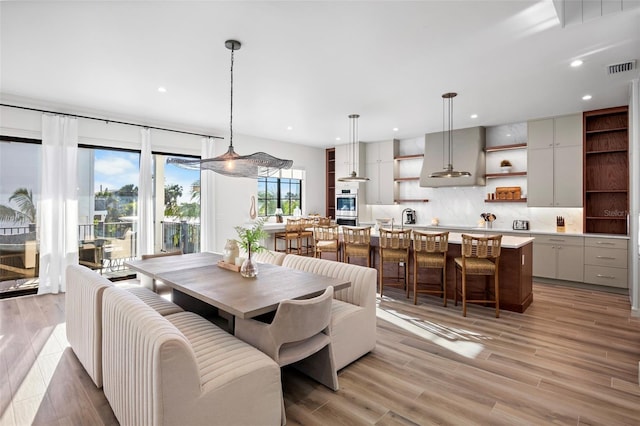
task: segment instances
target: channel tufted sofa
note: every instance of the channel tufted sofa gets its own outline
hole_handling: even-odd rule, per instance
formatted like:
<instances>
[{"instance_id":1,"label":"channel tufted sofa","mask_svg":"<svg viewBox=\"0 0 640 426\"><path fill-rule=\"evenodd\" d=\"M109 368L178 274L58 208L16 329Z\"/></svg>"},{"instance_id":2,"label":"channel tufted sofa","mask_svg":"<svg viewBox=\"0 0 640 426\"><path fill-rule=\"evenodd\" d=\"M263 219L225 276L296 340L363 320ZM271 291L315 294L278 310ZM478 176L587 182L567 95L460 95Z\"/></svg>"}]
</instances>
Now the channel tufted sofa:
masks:
<instances>
[{"instance_id":1,"label":"channel tufted sofa","mask_svg":"<svg viewBox=\"0 0 640 426\"><path fill-rule=\"evenodd\" d=\"M87 267L79 265L69 265L66 270L66 293L65 297L66 335L72 349L97 387L102 387L102 300L104 289L116 286L112 282ZM148 289L143 287L129 284L120 286L123 291L127 291L139 298L162 315L166 315L182 311L183 309Z\"/></svg>"},{"instance_id":2,"label":"channel tufted sofa","mask_svg":"<svg viewBox=\"0 0 640 426\"><path fill-rule=\"evenodd\" d=\"M290 268L337 278L343 278L351 280L351 286L335 292L332 307L332 315L329 328L334 354L336 369L340 369L374 349L376 344L376 293L377 273L375 269L362 266L315 258L289 254L284 258L282 266Z\"/></svg>"},{"instance_id":3,"label":"channel tufted sofa","mask_svg":"<svg viewBox=\"0 0 640 426\"><path fill-rule=\"evenodd\" d=\"M283 419L280 368L271 358L194 313L183 312L162 316L134 295L118 288L110 287L103 292L103 345L104 393L121 425L280 425Z\"/></svg>"}]
</instances>

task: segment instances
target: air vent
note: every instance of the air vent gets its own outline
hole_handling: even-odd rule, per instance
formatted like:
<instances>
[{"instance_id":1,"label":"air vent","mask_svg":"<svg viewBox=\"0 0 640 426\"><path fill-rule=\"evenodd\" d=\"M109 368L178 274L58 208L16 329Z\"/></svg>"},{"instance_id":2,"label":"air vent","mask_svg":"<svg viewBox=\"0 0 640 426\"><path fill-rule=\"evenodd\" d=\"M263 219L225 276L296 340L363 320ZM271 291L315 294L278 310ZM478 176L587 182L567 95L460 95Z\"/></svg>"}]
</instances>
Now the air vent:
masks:
<instances>
[{"instance_id":1,"label":"air vent","mask_svg":"<svg viewBox=\"0 0 640 426\"><path fill-rule=\"evenodd\" d=\"M633 61L629 61L622 63L610 65L608 67L608 74L610 75L633 70L633 69L635 69L636 60L631 60Z\"/></svg>"}]
</instances>

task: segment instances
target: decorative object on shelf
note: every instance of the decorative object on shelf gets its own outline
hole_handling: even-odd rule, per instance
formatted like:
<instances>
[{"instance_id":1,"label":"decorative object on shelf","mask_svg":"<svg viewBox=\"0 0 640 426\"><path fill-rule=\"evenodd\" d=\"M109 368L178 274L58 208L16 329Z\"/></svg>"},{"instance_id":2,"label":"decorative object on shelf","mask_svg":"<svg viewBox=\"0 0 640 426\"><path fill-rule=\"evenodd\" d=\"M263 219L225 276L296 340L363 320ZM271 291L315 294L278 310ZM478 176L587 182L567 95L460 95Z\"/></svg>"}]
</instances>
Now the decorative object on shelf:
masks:
<instances>
[{"instance_id":1,"label":"decorative object on shelf","mask_svg":"<svg viewBox=\"0 0 640 426\"><path fill-rule=\"evenodd\" d=\"M266 239L268 235L263 229L264 221L263 219L258 219L250 229L240 226L234 227L239 237L239 244L247 254L247 257L241 267L240 272L243 277L251 278L257 276L258 272L258 268L257 263L252 260L252 254L266 250L266 248L260 244L260 241Z\"/></svg>"},{"instance_id":2,"label":"decorative object on shelf","mask_svg":"<svg viewBox=\"0 0 640 426\"><path fill-rule=\"evenodd\" d=\"M432 217L431 224L433 226L438 226L439 224L439 219L438 217L434 217L433 219Z\"/></svg>"},{"instance_id":3,"label":"decorative object on shelf","mask_svg":"<svg viewBox=\"0 0 640 426\"><path fill-rule=\"evenodd\" d=\"M239 256L239 247L236 240L232 239L227 239L226 243L223 249L223 262L230 264L234 264L235 258Z\"/></svg>"},{"instance_id":4,"label":"decorative object on shelf","mask_svg":"<svg viewBox=\"0 0 640 426\"><path fill-rule=\"evenodd\" d=\"M276 208L275 212L276 222L279 223L283 223L283 210L280 208Z\"/></svg>"},{"instance_id":5,"label":"decorative object on shelf","mask_svg":"<svg viewBox=\"0 0 640 426\"><path fill-rule=\"evenodd\" d=\"M502 160L500 164L500 168L502 172L503 173L507 173L511 171L512 165L509 160Z\"/></svg>"},{"instance_id":6,"label":"decorative object on shelf","mask_svg":"<svg viewBox=\"0 0 640 426\"><path fill-rule=\"evenodd\" d=\"M233 142L233 77L234 51L240 49L241 43L236 40L227 40L224 45L231 50L230 109L230 131L228 151L222 155L216 157L197 160L188 160L177 158L169 158L167 163L172 163L184 168L193 169L202 169L211 170L217 173L233 177L241 177L254 178L270 176L282 169L288 169L292 167L294 161L277 158L264 152L258 152L247 155L240 155L234 151Z\"/></svg>"},{"instance_id":7,"label":"decorative object on shelf","mask_svg":"<svg viewBox=\"0 0 640 426\"><path fill-rule=\"evenodd\" d=\"M349 164L352 170L351 175L343 177L339 177L337 180L341 182L364 182L369 181L369 178L361 176L358 176L357 169L356 148L358 141L358 125L357 120L360 116L357 114L352 114L348 116L350 120L350 143L348 151L349 159Z\"/></svg>"},{"instance_id":8,"label":"decorative object on shelf","mask_svg":"<svg viewBox=\"0 0 640 426\"><path fill-rule=\"evenodd\" d=\"M556 225L557 232L565 232L565 221L564 217L560 216L558 216L556 217L557 227Z\"/></svg>"},{"instance_id":9,"label":"decorative object on shelf","mask_svg":"<svg viewBox=\"0 0 640 426\"><path fill-rule=\"evenodd\" d=\"M496 194L495 198L498 200L517 200L521 198L521 187L517 186L512 187L496 187Z\"/></svg>"},{"instance_id":10,"label":"decorative object on shelf","mask_svg":"<svg viewBox=\"0 0 640 426\"><path fill-rule=\"evenodd\" d=\"M454 178L472 175L468 172L462 171L455 171L452 164L453 150L453 98L457 96L457 93L453 92L449 92L442 95L443 101L443 158L444 156L445 136L447 136L446 140L448 140L448 164L443 171L434 172L429 175L430 178ZM445 105L448 101L448 131L446 131L445 124L446 110Z\"/></svg>"},{"instance_id":11,"label":"decorative object on shelf","mask_svg":"<svg viewBox=\"0 0 640 426\"><path fill-rule=\"evenodd\" d=\"M254 220L255 220L257 216L256 207L256 203L255 196L252 195L251 197L251 201L249 213L251 219Z\"/></svg>"}]
</instances>

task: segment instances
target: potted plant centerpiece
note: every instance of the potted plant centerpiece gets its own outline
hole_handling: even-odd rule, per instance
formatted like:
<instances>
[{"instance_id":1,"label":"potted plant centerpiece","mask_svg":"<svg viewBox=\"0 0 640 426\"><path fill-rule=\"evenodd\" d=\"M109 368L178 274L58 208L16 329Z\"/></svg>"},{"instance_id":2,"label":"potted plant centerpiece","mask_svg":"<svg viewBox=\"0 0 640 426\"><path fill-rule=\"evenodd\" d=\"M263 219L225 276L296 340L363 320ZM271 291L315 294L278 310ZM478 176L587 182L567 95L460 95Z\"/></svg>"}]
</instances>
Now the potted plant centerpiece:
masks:
<instances>
[{"instance_id":1,"label":"potted plant centerpiece","mask_svg":"<svg viewBox=\"0 0 640 426\"><path fill-rule=\"evenodd\" d=\"M243 277L256 277L258 272L257 265L252 259L252 254L266 250L266 248L259 243L268 237L267 232L263 230L264 220L259 218L250 229L241 226L234 227L239 237L238 243L247 254L247 257L243 263L240 272Z\"/></svg>"},{"instance_id":2,"label":"potted plant centerpiece","mask_svg":"<svg viewBox=\"0 0 640 426\"><path fill-rule=\"evenodd\" d=\"M500 164L501 171L504 173L506 173L510 172L512 165L509 160L505 160L502 160Z\"/></svg>"}]
</instances>

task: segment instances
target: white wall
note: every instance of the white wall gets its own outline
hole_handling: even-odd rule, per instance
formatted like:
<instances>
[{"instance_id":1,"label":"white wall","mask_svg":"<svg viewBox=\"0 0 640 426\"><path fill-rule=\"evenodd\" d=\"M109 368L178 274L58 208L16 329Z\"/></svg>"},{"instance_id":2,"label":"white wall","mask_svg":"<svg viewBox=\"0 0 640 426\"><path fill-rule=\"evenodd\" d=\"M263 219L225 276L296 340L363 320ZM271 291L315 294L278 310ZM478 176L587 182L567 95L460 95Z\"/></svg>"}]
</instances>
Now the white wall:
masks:
<instances>
[{"instance_id":1,"label":"white wall","mask_svg":"<svg viewBox=\"0 0 640 426\"><path fill-rule=\"evenodd\" d=\"M628 264L629 268L629 280L630 298L632 310L635 316L640 316L640 256L639 252L640 236L640 80L635 78L632 82L630 92L630 105L629 114L630 120L629 139L630 161L630 180L631 184L630 201L630 231L629 260Z\"/></svg>"},{"instance_id":2,"label":"white wall","mask_svg":"<svg viewBox=\"0 0 640 426\"><path fill-rule=\"evenodd\" d=\"M293 160L294 168L306 170L306 175L303 190L303 213L325 211L325 151L321 148L308 147L284 142L234 134L234 149L241 154L247 154L262 150L274 156ZM214 221L216 232L216 251L221 251L227 238L237 237L234 227L248 222L251 195L257 196L257 185L255 179L233 178L216 174L214 196L216 207ZM135 150L140 150L140 127L83 119L78 120L79 143L92 145ZM41 112L24 110L7 107L0 107L0 134L8 136L41 139ZM152 150L160 152L200 156L201 150L201 137L151 129ZM223 154L228 149L228 140L216 140L216 154ZM45 106L38 106L42 109L50 109Z\"/></svg>"}]
</instances>

